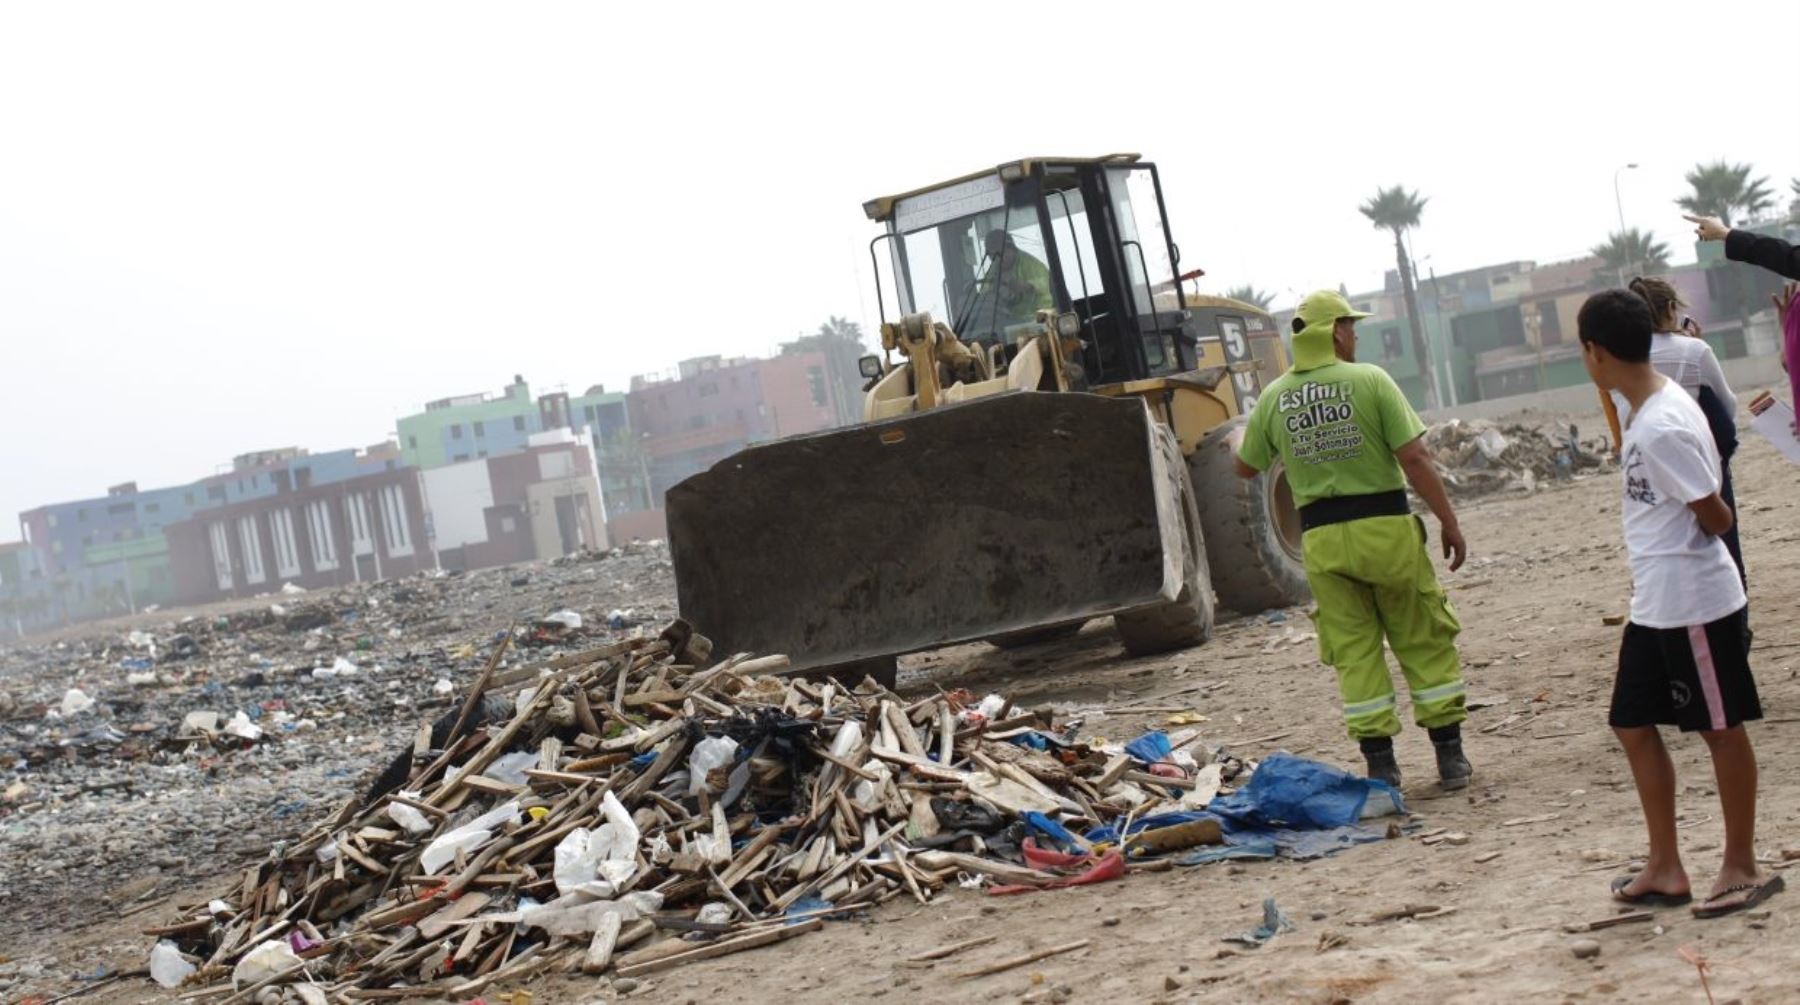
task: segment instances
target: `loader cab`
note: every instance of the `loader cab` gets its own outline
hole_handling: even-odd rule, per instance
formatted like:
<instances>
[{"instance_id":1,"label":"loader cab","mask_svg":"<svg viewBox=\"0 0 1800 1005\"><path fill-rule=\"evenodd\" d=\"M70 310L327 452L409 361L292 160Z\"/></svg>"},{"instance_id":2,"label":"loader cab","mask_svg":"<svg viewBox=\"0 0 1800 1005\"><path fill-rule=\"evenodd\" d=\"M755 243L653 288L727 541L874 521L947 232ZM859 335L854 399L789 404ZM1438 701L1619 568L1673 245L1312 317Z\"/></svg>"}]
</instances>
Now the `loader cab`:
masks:
<instances>
[{"instance_id":1,"label":"loader cab","mask_svg":"<svg viewBox=\"0 0 1800 1005\"><path fill-rule=\"evenodd\" d=\"M1196 332L1177 279L1178 251L1171 240L1156 167L1129 153L1099 158L1022 160L936 186L868 202L864 211L885 229L870 245L879 286L884 272L892 277L893 291L878 290L884 321L891 301L901 315L926 311L947 322L963 341L1006 347L1046 309L1079 318L1083 387L1182 373L1198 366Z\"/></svg>"}]
</instances>

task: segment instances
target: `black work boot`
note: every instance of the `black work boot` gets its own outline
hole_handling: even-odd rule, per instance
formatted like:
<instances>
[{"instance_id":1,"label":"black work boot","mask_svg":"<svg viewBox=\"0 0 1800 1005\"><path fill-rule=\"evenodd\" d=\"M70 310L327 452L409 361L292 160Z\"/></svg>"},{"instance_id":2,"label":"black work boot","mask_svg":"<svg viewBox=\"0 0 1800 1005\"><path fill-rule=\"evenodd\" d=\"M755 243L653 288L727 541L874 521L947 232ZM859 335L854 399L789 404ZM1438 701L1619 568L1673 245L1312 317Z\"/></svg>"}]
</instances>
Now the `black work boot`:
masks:
<instances>
[{"instance_id":1,"label":"black work boot","mask_svg":"<svg viewBox=\"0 0 1800 1005\"><path fill-rule=\"evenodd\" d=\"M1387 783L1397 790L1401 785L1401 774L1394 751L1392 738L1388 737L1360 739L1359 743L1367 765L1366 776L1370 779Z\"/></svg>"},{"instance_id":2,"label":"black work boot","mask_svg":"<svg viewBox=\"0 0 1800 1005\"><path fill-rule=\"evenodd\" d=\"M1469 785L1474 769L1462 751L1460 724L1428 729L1436 754L1441 788L1448 790L1460 789Z\"/></svg>"}]
</instances>

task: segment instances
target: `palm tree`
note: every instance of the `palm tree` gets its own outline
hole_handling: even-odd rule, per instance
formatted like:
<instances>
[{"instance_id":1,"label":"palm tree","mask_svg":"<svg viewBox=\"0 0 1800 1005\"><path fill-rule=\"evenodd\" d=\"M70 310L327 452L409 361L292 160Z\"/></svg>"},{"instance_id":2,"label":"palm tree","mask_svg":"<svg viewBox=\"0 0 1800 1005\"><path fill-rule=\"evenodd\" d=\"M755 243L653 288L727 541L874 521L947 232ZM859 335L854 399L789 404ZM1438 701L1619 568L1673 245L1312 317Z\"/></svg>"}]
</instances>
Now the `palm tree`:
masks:
<instances>
[{"instance_id":1,"label":"palm tree","mask_svg":"<svg viewBox=\"0 0 1800 1005\"><path fill-rule=\"evenodd\" d=\"M1775 200L1766 178L1751 179L1752 166L1748 164L1730 164L1721 160L1710 164L1698 164L1684 176L1693 192L1676 200L1678 205L1691 214L1716 217L1728 227L1732 226L1736 214L1748 221L1769 208Z\"/></svg>"},{"instance_id":2,"label":"palm tree","mask_svg":"<svg viewBox=\"0 0 1800 1005\"><path fill-rule=\"evenodd\" d=\"M1229 288L1224 295L1226 298L1250 304L1266 312L1272 300L1272 294L1258 289L1252 285L1242 285Z\"/></svg>"},{"instance_id":3,"label":"palm tree","mask_svg":"<svg viewBox=\"0 0 1800 1005\"><path fill-rule=\"evenodd\" d=\"M1590 249L1590 254L1602 258L1607 268L1623 276L1626 271L1654 272L1666 269L1669 259L1669 248L1650 233L1631 228L1622 231L1611 233L1606 241Z\"/></svg>"},{"instance_id":4,"label":"palm tree","mask_svg":"<svg viewBox=\"0 0 1800 1005\"><path fill-rule=\"evenodd\" d=\"M1404 241L1404 232L1418 226L1427 199L1396 185L1390 188L1379 189L1376 195L1359 207L1360 211L1377 228L1391 231L1394 237L1397 264L1413 348L1423 380L1427 408L1437 408L1439 402L1434 371L1427 353L1417 302L1413 268Z\"/></svg>"}]
</instances>

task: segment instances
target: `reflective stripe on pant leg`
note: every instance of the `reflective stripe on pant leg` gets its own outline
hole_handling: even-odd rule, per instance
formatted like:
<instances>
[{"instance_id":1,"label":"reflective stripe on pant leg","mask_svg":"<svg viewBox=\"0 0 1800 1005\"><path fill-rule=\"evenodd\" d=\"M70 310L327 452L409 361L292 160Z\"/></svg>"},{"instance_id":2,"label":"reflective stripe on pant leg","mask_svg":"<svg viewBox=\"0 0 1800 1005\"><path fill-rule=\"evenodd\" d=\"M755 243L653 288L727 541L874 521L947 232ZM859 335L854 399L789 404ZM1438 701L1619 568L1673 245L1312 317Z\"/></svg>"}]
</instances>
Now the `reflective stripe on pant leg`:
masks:
<instances>
[{"instance_id":1,"label":"reflective stripe on pant leg","mask_svg":"<svg viewBox=\"0 0 1800 1005\"><path fill-rule=\"evenodd\" d=\"M1461 626L1438 581L1424 539L1421 521L1406 519L1361 534L1357 546L1372 549L1389 549L1412 556L1402 567L1408 572L1374 590L1388 644L1392 648L1409 685L1415 722L1427 729L1461 723L1466 717L1466 690L1455 640Z\"/></svg>"},{"instance_id":2,"label":"reflective stripe on pant leg","mask_svg":"<svg viewBox=\"0 0 1800 1005\"><path fill-rule=\"evenodd\" d=\"M1313 614L1322 660L1336 669L1349 735L1354 739L1393 736L1400 730L1392 683L1382 650L1381 624L1371 587L1342 573L1355 557L1347 548L1346 523L1308 530L1302 539L1308 577L1317 606Z\"/></svg>"}]
</instances>

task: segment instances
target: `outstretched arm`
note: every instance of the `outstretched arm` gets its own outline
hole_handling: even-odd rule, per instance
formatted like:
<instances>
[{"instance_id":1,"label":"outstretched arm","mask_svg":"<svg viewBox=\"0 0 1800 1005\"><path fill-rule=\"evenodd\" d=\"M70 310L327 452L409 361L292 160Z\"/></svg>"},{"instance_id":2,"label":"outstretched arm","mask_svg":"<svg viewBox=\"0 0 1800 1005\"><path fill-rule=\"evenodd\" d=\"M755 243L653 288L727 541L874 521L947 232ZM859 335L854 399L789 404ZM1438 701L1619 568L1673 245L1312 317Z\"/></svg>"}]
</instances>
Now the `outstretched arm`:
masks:
<instances>
[{"instance_id":1,"label":"outstretched arm","mask_svg":"<svg viewBox=\"0 0 1800 1005\"><path fill-rule=\"evenodd\" d=\"M1444 555L1452 572L1458 570L1466 559L1467 547L1444 485L1421 438L1416 438L1394 452L1410 485L1426 503L1440 523Z\"/></svg>"}]
</instances>

